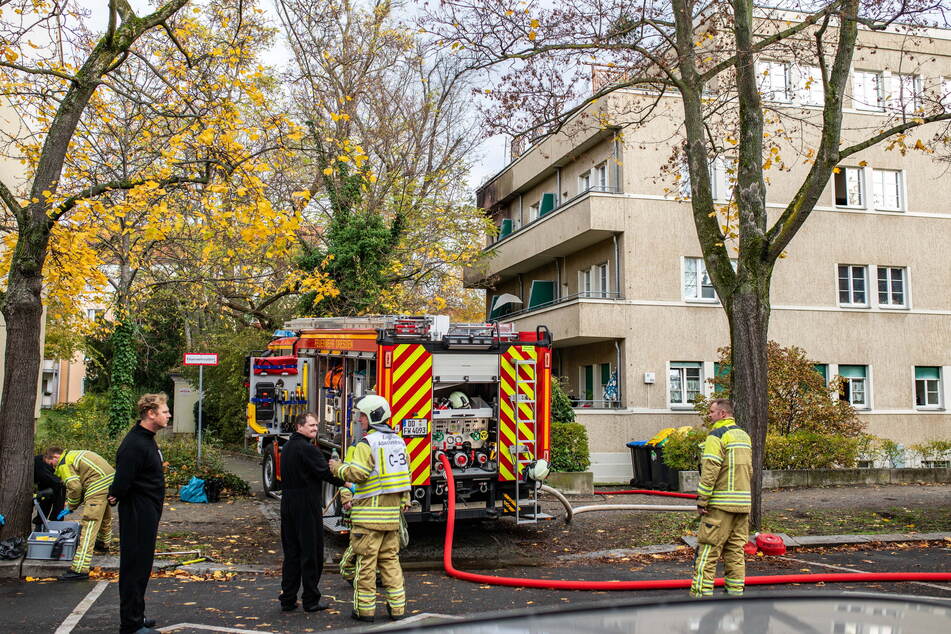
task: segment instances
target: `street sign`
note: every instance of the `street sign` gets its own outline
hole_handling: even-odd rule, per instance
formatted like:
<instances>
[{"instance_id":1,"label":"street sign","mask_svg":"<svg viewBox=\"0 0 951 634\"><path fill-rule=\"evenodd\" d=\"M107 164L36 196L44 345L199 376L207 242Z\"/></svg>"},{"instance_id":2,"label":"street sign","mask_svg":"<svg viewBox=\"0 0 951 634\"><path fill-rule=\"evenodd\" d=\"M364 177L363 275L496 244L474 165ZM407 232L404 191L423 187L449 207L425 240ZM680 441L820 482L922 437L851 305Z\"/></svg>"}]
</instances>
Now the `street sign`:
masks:
<instances>
[{"instance_id":1,"label":"street sign","mask_svg":"<svg viewBox=\"0 0 951 634\"><path fill-rule=\"evenodd\" d=\"M203 370L204 366L218 366L218 353L184 353L183 364L191 366L199 366L199 394L197 424L197 465L201 466L202 450L202 412L203 390Z\"/></svg>"},{"instance_id":2,"label":"street sign","mask_svg":"<svg viewBox=\"0 0 951 634\"><path fill-rule=\"evenodd\" d=\"M185 353L184 355L183 364L193 366L218 366L218 353Z\"/></svg>"}]
</instances>

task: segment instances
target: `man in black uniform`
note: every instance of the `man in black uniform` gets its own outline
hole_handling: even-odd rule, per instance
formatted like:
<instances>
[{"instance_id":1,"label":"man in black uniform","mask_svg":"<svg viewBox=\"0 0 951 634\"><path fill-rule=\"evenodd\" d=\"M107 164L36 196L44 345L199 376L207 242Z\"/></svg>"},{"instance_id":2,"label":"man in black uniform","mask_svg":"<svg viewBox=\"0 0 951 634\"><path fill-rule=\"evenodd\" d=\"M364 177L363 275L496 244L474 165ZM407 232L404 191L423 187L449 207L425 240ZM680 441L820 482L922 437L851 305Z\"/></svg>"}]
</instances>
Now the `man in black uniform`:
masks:
<instances>
[{"instance_id":1,"label":"man in black uniform","mask_svg":"<svg viewBox=\"0 0 951 634\"><path fill-rule=\"evenodd\" d=\"M54 472L58 456L65 452L59 447L50 447L43 453L35 456L34 467L34 481L39 492L49 489L53 492L39 499L40 507L48 520L55 520L65 506L66 489L62 481ZM38 514L34 519L34 523L37 527L36 530L41 530L42 522Z\"/></svg>"},{"instance_id":2,"label":"man in black uniform","mask_svg":"<svg viewBox=\"0 0 951 634\"><path fill-rule=\"evenodd\" d=\"M282 568L282 591L279 598L283 611L296 609L298 589L303 585L302 600L304 610L310 612L326 609L328 605L322 602L318 584L322 571L324 555L322 513L323 507L322 482L326 481L336 487L344 485L343 481L331 474L323 454L312 442L318 432L318 421L313 413L304 413L295 419L295 431L282 449L280 462L282 487L281 510L281 540L284 557Z\"/></svg>"},{"instance_id":3,"label":"man in black uniform","mask_svg":"<svg viewBox=\"0 0 951 634\"><path fill-rule=\"evenodd\" d=\"M168 425L170 417L166 394L146 394L141 397L137 405L141 420L126 435L117 451L115 478L109 490L109 503L119 503L120 541L119 593L120 597L120 633L153 634L155 622L144 618L144 597L152 568L158 527L161 515L165 489L163 458L155 440L155 433Z\"/></svg>"}]
</instances>

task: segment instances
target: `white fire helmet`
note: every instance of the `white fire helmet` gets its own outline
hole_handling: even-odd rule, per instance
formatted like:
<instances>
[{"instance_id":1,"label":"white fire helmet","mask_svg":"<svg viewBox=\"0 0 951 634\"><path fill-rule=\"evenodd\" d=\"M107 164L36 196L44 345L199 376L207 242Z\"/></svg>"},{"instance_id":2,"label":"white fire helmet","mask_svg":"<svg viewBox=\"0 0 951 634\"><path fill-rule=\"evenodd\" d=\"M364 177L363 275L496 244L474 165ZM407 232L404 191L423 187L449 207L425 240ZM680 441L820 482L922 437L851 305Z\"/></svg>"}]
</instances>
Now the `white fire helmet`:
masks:
<instances>
[{"instance_id":1,"label":"white fire helmet","mask_svg":"<svg viewBox=\"0 0 951 634\"><path fill-rule=\"evenodd\" d=\"M378 395L367 395L360 399L355 406L357 410L363 413L368 417L370 424L379 424L384 422L390 418L391 414L390 406L386 399Z\"/></svg>"}]
</instances>

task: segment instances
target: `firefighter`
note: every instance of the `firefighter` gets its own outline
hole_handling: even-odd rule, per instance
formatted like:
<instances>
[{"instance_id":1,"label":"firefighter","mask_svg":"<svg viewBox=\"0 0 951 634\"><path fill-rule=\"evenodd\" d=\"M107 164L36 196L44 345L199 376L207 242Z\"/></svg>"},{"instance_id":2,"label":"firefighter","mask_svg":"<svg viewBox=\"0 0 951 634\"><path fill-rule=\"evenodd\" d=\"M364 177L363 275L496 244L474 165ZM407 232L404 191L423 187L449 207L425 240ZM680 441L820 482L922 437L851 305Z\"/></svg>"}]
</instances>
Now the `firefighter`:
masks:
<instances>
[{"instance_id":1,"label":"firefighter","mask_svg":"<svg viewBox=\"0 0 951 634\"><path fill-rule=\"evenodd\" d=\"M732 403L726 399L714 399L710 406L710 416L713 426L705 441L702 455L697 507L701 522L699 531L694 576L690 591L691 598L712 597L718 557L723 553L726 591L730 596L742 596L745 583L745 566L744 547L748 540L748 524L751 505L752 451L750 436L734 422Z\"/></svg>"},{"instance_id":2,"label":"firefighter","mask_svg":"<svg viewBox=\"0 0 951 634\"><path fill-rule=\"evenodd\" d=\"M88 579L93 550L107 553L112 540L112 516L108 501L108 490L114 479L115 470L106 460L92 451L80 450L71 450L46 456L49 463L56 464L54 473L66 486L66 508L57 515L58 520L83 505L80 537L70 570L60 576L59 580L72 581Z\"/></svg>"},{"instance_id":3,"label":"firefighter","mask_svg":"<svg viewBox=\"0 0 951 634\"><path fill-rule=\"evenodd\" d=\"M401 512L410 506L410 479L409 462L403 440L387 423L391 414L388 402L379 395L368 395L358 401L359 420L365 436L355 447L352 456L344 463L331 459L331 469L340 479L355 483L351 512L351 548L356 556L354 586L354 606L352 617L358 621L373 622L375 617L377 567L379 569L389 616L394 621L404 617L406 599L402 572L399 560L399 533Z\"/></svg>"},{"instance_id":4,"label":"firefighter","mask_svg":"<svg viewBox=\"0 0 951 634\"><path fill-rule=\"evenodd\" d=\"M318 431L318 420L313 413L307 412L298 416L295 421L295 430L281 452L282 497L281 502L281 539L283 555L281 592L279 598L282 611L289 611L297 608L297 592L303 586L301 597L304 611L311 612L327 609L328 604L322 600L318 586L323 566L322 482L326 481L336 486L345 484L331 474L323 455L312 442Z\"/></svg>"}]
</instances>

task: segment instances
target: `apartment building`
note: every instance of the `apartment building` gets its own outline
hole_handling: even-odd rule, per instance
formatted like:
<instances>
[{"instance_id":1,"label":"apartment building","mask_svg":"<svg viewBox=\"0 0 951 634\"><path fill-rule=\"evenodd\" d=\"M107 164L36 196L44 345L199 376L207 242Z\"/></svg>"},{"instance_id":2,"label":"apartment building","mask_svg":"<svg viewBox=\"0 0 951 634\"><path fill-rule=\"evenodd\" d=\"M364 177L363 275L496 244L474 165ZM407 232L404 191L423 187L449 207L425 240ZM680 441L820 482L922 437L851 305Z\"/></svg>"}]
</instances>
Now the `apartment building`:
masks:
<instances>
[{"instance_id":1,"label":"apartment building","mask_svg":"<svg viewBox=\"0 0 951 634\"><path fill-rule=\"evenodd\" d=\"M578 418L588 429L596 480L618 482L632 476L626 441L647 439L662 428L698 423L690 399L712 390L707 380L717 372L717 349L730 343L726 319L704 267L684 178L666 168L682 117L676 95L665 96L648 126L613 125L611 114L644 94L618 91L514 159L477 191L478 204L494 217L499 235L487 237L488 263L465 271L465 285L487 289L486 318L515 323L521 331L546 324L555 336L555 372L567 380ZM946 162L936 155L879 144L849 158L832 178L814 212L774 270L769 339L803 348L826 377L845 377L845 393L872 434L909 444L951 436L951 260L951 201ZM944 100L951 91L951 31L932 31L924 54L909 64L901 34L863 32L854 65L846 95L844 137L861 138L898 110L911 114L923 107L919 100ZM771 107L818 117L823 85L813 80L814 68L765 57L759 61L763 95ZM767 199L771 214L778 216L801 182L808 164L800 160L787 172L770 172ZM728 162L711 161L715 197L723 203L732 196ZM936 132L926 128L904 140L910 146ZM504 293L518 297L522 304L497 302Z\"/></svg>"}]
</instances>

